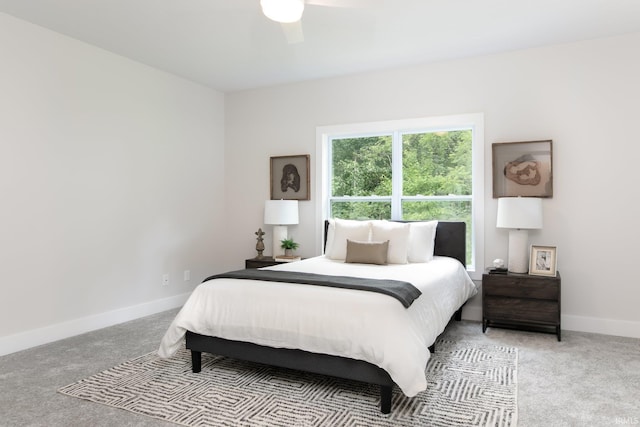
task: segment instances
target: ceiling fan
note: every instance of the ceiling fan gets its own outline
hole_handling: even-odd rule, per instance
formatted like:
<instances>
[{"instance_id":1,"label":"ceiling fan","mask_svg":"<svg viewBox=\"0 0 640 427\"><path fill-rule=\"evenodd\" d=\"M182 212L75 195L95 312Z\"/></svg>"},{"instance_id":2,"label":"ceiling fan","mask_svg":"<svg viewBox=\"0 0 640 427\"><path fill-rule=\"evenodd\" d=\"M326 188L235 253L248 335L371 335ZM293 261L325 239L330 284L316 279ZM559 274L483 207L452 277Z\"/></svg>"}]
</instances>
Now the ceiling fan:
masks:
<instances>
[{"instance_id":1,"label":"ceiling fan","mask_svg":"<svg viewBox=\"0 0 640 427\"><path fill-rule=\"evenodd\" d=\"M293 23L298 21L301 19L304 8L304 0L261 0L260 3L263 13L266 17L274 21L282 23Z\"/></svg>"},{"instance_id":2,"label":"ceiling fan","mask_svg":"<svg viewBox=\"0 0 640 427\"><path fill-rule=\"evenodd\" d=\"M288 43L292 44L304 41L304 36L302 30L301 20L304 10L305 4L316 6L337 7L358 7L364 0L260 0L260 4L264 15L268 18L281 24Z\"/></svg>"}]
</instances>

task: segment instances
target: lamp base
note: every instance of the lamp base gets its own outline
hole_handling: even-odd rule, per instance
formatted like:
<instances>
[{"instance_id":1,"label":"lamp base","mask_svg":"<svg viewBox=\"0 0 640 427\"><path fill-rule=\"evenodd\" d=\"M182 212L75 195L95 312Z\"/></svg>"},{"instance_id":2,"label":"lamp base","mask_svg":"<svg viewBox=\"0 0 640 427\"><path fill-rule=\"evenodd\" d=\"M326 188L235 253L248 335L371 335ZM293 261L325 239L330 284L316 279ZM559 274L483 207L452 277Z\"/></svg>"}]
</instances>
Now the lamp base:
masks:
<instances>
[{"instance_id":1,"label":"lamp base","mask_svg":"<svg viewBox=\"0 0 640 427\"><path fill-rule=\"evenodd\" d=\"M278 225L273 227L273 241L272 246L273 244L272 255L274 257L284 255L284 250L281 246L281 241L287 238L288 231L287 226Z\"/></svg>"},{"instance_id":2,"label":"lamp base","mask_svg":"<svg viewBox=\"0 0 640 427\"><path fill-rule=\"evenodd\" d=\"M509 242L508 265L508 271L515 273L528 273L528 266L529 262L528 251L528 231L523 229L513 229L509 231Z\"/></svg>"}]
</instances>

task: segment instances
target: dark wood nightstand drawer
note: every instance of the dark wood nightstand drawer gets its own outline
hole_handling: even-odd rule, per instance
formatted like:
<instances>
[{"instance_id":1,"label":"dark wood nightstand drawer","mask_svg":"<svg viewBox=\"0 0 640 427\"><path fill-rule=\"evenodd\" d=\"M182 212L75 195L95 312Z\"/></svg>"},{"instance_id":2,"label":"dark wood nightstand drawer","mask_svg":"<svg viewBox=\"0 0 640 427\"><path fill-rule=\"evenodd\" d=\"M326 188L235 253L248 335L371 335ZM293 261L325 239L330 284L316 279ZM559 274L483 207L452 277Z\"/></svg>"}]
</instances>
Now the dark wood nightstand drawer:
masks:
<instances>
[{"instance_id":1,"label":"dark wood nightstand drawer","mask_svg":"<svg viewBox=\"0 0 640 427\"><path fill-rule=\"evenodd\" d=\"M515 298L493 297L488 300L485 306L486 313L486 317L496 321L510 321L537 322L555 325L559 322L559 308L557 302L545 300L535 300L519 298Z\"/></svg>"},{"instance_id":2,"label":"dark wood nightstand drawer","mask_svg":"<svg viewBox=\"0 0 640 427\"><path fill-rule=\"evenodd\" d=\"M245 269L251 269L267 267L271 266L278 265L289 262L296 262L294 261L282 261L276 260L271 257L264 257L259 259L255 258L245 260Z\"/></svg>"},{"instance_id":3,"label":"dark wood nightstand drawer","mask_svg":"<svg viewBox=\"0 0 640 427\"><path fill-rule=\"evenodd\" d=\"M271 266L280 264L280 262L276 262L273 258L269 257L265 257L261 259L249 259L245 260L245 269L254 269Z\"/></svg>"},{"instance_id":4,"label":"dark wood nightstand drawer","mask_svg":"<svg viewBox=\"0 0 640 427\"><path fill-rule=\"evenodd\" d=\"M535 279L519 280L508 276L492 277L487 280L483 280L483 286L485 295L514 297L557 300L559 295L559 287L557 281L546 279Z\"/></svg>"}]
</instances>

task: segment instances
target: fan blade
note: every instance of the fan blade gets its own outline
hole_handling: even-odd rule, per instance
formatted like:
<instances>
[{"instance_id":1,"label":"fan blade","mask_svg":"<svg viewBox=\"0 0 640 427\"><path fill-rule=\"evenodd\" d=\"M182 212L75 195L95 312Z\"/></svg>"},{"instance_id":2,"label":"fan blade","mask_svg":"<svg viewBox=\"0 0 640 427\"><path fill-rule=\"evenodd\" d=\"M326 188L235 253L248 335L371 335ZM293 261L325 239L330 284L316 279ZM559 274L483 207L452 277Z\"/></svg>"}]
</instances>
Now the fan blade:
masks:
<instances>
[{"instance_id":1,"label":"fan blade","mask_svg":"<svg viewBox=\"0 0 640 427\"><path fill-rule=\"evenodd\" d=\"M301 21L297 21L293 23L282 23L281 26L286 39L289 44L293 44L302 43L304 40L304 36Z\"/></svg>"}]
</instances>

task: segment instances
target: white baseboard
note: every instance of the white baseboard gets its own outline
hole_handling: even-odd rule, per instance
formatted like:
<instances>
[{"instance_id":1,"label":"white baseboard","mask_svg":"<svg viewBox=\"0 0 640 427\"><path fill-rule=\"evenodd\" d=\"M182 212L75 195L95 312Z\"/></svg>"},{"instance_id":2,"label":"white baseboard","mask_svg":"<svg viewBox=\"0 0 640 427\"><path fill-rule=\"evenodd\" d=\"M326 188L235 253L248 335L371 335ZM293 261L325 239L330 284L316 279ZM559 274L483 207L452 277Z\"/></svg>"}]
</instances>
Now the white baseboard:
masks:
<instances>
[{"instance_id":1,"label":"white baseboard","mask_svg":"<svg viewBox=\"0 0 640 427\"><path fill-rule=\"evenodd\" d=\"M569 315L561 315L561 326L563 330L583 332L634 338L640 338L640 322L618 320ZM482 321L482 306L467 306L463 309L462 318L465 320Z\"/></svg>"},{"instance_id":2,"label":"white baseboard","mask_svg":"<svg viewBox=\"0 0 640 427\"><path fill-rule=\"evenodd\" d=\"M634 338L640 338L640 322L595 318L570 315L561 315L561 324L562 330L602 334L607 335ZM462 319L482 322L482 307L468 306L463 309Z\"/></svg>"},{"instance_id":3,"label":"white baseboard","mask_svg":"<svg viewBox=\"0 0 640 427\"><path fill-rule=\"evenodd\" d=\"M190 293L183 294L129 307L65 322L4 337L0 337L0 356L12 353L84 333L118 324L182 306L186 301ZM562 329L566 330L636 338L640 338L640 322L606 319L569 315L562 315ZM468 306L463 309L463 320L482 321L482 307Z\"/></svg>"},{"instance_id":4,"label":"white baseboard","mask_svg":"<svg viewBox=\"0 0 640 427\"><path fill-rule=\"evenodd\" d=\"M60 323L0 338L0 356L12 353L73 336L122 323L182 306L191 293L186 293L116 310Z\"/></svg>"},{"instance_id":5,"label":"white baseboard","mask_svg":"<svg viewBox=\"0 0 640 427\"><path fill-rule=\"evenodd\" d=\"M609 335L636 338L640 338L640 322L597 318L569 315L561 315L561 326L563 330L567 330L602 334Z\"/></svg>"}]
</instances>

